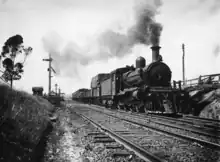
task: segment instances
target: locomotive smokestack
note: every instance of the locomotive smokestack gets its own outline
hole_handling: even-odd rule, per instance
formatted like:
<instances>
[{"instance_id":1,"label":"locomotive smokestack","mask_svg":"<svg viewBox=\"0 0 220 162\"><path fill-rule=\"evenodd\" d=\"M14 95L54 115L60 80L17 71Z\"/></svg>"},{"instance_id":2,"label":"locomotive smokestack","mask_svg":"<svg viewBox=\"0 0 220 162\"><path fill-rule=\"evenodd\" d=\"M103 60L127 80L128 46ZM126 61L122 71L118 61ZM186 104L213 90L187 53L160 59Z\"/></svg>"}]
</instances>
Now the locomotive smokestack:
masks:
<instances>
[{"instance_id":1,"label":"locomotive smokestack","mask_svg":"<svg viewBox=\"0 0 220 162\"><path fill-rule=\"evenodd\" d=\"M151 47L152 51L152 62L158 61L159 57L159 51L161 47L159 46L153 46Z\"/></svg>"}]
</instances>

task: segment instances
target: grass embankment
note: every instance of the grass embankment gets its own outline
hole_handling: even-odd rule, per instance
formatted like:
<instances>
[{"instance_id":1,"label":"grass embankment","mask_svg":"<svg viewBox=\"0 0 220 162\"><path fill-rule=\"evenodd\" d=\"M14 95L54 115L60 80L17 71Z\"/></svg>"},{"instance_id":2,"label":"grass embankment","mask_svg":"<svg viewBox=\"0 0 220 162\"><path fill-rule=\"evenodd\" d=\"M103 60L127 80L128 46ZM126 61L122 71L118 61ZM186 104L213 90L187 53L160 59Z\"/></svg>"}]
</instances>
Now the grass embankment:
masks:
<instances>
[{"instance_id":1,"label":"grass embankment","mask_svg":"<svg viewBox=\"0 0 220 162\"><path fill-rule=\"evenodd\" d=\"M1 144L0 151L0 161L9 161L13 162L18 161L29 161L29 160L33 161L33 159L37 160L37 156L36 151L39 155L39 148L42 152L42 144L44 142L42 137L48 132L48 129L53 129L50 122L49 117L54 111L54 107L46 100L42 98L37 96L33 96L23 91L13 90L9 87L5 85L0 84L0 146Z\"/></svg>"}]
</instances>

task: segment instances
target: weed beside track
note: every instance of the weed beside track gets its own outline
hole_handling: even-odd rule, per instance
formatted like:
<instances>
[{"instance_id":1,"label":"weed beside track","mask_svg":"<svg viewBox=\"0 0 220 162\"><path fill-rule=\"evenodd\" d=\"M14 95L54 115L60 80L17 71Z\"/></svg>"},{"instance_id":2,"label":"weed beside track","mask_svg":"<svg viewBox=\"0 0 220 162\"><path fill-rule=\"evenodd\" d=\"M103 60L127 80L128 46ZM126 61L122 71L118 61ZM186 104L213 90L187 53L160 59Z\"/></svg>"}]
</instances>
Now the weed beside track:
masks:
<instances>
[{"instance_id":1,"label":"weed beside track","mask_svg":"<svg viewBox=\"0 0 220 162\"><path fill-rule=\"evenodd\" d=\"M6 85L0 84L0 142L1 146L0 155L0 161L14 161L12 162L21 161L33 161L32 157L36 157L35 152L36 149L40 149L37 146L41 139L43 134L47 133L46 129L51 130L51 125L49 117L52 113L54 111L54 107L46 100L42 98L37 96L33 96L23 91L19 91L11 88Z\"/></svg>"}]
</instances>

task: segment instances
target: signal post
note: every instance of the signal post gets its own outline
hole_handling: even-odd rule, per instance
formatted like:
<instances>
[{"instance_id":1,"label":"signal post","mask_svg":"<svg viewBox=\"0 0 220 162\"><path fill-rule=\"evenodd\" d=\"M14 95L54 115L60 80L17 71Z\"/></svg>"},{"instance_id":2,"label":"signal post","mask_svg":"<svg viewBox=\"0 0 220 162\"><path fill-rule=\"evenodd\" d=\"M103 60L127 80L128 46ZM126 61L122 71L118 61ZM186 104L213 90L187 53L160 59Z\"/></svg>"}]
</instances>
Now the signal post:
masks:
<instances>
[{"instance_id":1,"label":"signal post","mask_svg":"<svg viewBox=\"0 0 220 162\"><path fill-rule=\"evenodd\" d=\"M47 59L43 59L43 61L48 61L49 62L48 73L49 80L48 91L48 95L50 95L51 91L51 79L53 76L52 77L51 73L52 75L51 70L55 73L56 73L54 69L52 68L51 64L53 60L51 57L51 54L49 54L49 58Z\"/></svg>"}]
</instances>

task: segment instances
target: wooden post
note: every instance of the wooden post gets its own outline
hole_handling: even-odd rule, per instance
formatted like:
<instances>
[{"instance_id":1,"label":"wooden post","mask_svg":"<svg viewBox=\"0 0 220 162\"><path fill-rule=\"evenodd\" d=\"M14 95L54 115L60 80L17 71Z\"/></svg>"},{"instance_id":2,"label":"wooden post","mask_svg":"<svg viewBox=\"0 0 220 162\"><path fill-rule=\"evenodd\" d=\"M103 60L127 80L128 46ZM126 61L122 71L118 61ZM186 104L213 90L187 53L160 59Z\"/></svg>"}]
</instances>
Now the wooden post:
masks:
<instances>
[{"instance_id":1,"label":"wooden post","mask_svg":"<svg viewBox=\"0 0 220 162\"><path fill-rule=\"evenodd\" d=\"M182 73L183 77L182 75L183 79L182 77L183 81L183 85L185 85L185 46L186 45L182 44L182 49L183 53L182 58Z\"/></svg>"},{"instance_id":2,"label":"wooden post","mask_svg":"<svg viewBox=\"0 0 220 162\"><path fill-rule=\"evenodd\" d=\"M49 59L43 59L43 61L48 61L49 62L48 73L49 81L48 85L49 83L48 88L48 97L50 95L51 91L51 77L52 79L51 72L51 67L52 69L51 64L52 61L51 54L49 54Z\"/></svg>"}]
</instances>

